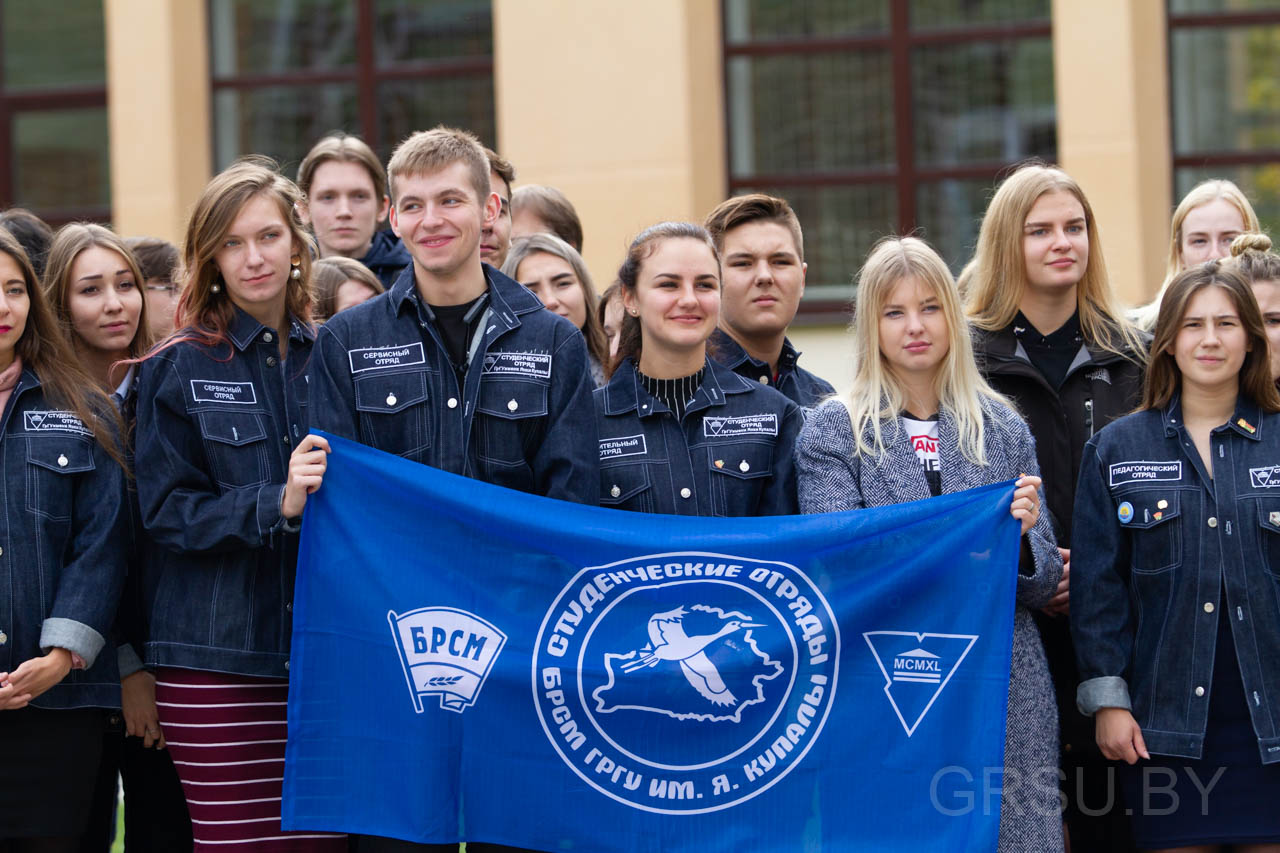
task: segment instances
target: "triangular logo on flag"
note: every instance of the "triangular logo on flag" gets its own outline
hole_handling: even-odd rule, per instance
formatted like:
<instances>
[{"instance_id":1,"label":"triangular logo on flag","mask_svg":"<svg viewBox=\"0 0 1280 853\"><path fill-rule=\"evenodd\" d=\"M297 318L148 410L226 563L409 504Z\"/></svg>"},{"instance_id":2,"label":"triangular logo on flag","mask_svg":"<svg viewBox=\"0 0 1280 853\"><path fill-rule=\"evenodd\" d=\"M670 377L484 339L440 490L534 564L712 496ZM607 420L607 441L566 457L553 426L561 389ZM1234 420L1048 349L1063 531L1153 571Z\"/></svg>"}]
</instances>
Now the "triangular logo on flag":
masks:
<instances>
[{"instance_id":1,"label":"triangular logo on flag","mask_svg":"<svg viewBox=\"0 0 1280 853\"><path fill-rule=\"evenodd\" d=\"M885 692L908 737L912 735L978 639L978 635L919 633L900 631L873 631L862 634L885 678Z\"/></svg>"}]
</instances>

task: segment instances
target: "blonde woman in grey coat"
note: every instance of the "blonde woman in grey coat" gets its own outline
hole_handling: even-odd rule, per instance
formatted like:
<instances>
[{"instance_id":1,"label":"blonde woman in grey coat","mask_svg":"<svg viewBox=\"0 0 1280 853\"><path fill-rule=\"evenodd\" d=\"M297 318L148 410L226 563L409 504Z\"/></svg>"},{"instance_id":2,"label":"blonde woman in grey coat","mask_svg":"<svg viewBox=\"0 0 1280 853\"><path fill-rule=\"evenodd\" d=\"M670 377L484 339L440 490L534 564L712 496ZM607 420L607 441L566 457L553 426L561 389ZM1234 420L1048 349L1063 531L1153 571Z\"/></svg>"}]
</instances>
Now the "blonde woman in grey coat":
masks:
<instances>
[{"instance_id":1,"label":"blonde woman in grey coat","mask_svg":"<svg viewBox=\"0 0 1280 853\"><path fill-rule=\"evenodd\" d=\"M854 332L856 364L854 386L847 398L829 398L811 414L797 443L799 503L804 513L833 512L907 502L1017 478L1010 514L1021 522L1022 544L1018 573L998 850L1050 853L1064 849L1058 794L1057 712L1044 652L1030 611L1050 601L1063 571L1049 519L1041 515L1040 481L1032 437L1023 421L978 374L954 279L939 256L922 240L887 237L876 246L860 272ZM983 769L970 769L980 779Z\"/></svg>"}]
</instances>

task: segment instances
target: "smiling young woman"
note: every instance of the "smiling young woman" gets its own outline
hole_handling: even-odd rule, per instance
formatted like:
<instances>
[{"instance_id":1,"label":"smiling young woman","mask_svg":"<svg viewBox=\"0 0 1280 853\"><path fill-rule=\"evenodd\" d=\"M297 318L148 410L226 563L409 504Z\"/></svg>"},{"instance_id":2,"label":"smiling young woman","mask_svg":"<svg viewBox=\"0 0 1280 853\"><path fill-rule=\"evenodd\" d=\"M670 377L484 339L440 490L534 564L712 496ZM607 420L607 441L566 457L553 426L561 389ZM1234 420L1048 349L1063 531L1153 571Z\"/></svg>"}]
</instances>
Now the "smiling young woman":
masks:
<instances>
[{"instance_id":1,"label":"smiling young woman","mask_svg":"<svg viewBox=\"0 0 1280 853\"><path fill-rule=\"evenodd\" d=\"M804 416L798 406L771 388L745 379L707 357L707 341L717 326L720 303L720 266L715 246L701 225L667 222L650 227L635 238L618 273L624 310L617 362L608 384L594 393L600 442L600 505L637 511L690 515L743 516L790 514L796 512L793 447ZM618 455L613 448L625 445L630 451ZM717 421L722 428L711 429L709 421Z\"/></svg>"},{"instance_id":2,"label":"smiling young woman","mask_svg":"<svg viewBox=\"0 0 1280 853\"><path fill-rule=\"evenodd\" d=\"M1079 708L1095 717L1096 742L1106 758L1119 761L1137 844L1142 849L1246 850L1255 853L1280 850L1280 758L1273 749L1280 718L1275 686L1280 680L1280 614L1276 578L1280 573L1280 499L1272 496L1280 450L1280 397L1272 380L1264 324L1248 283L1230 265L1214 260L1175 276L1161 302L1141 409L1105 428L1087 444L1076 501L1070 620L1080 666ZM1159 803L1147 795L1154 784L1163 793Z\"/></svg>"}]
</instances>

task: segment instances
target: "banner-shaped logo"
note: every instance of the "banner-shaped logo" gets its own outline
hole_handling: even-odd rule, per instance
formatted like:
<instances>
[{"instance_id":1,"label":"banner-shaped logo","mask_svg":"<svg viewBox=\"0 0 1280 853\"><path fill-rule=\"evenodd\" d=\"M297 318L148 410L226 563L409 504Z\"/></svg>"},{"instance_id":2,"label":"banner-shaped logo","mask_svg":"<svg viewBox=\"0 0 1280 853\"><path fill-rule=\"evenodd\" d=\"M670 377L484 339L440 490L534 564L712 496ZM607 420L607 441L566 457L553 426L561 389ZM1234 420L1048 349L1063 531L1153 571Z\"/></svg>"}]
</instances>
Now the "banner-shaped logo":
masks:
<instances>
[{"instance_id":1,"label":"banner-shaped logo","mask_svg":"<svg viewBox=\"0 0 1280 853\"><path fill-rule=\"evenodd\" d=\"M1008 511L1011 483L884 509L767 519L678 517L572 505L486 485L332 437L324 486L307 500L295 593L282 827L360 833L424 843L485 842L528 849L684 853L996 850L1000 796L979 787L1002 767L1019 529ZM539 368L538 354L516 354L491 366L496 373ZM720 433L756 426L725 422Z\"/></svg>"},{"instance_id":2,"label":"banner-shaped logo","mask_svg":"<svg viewBox=\"0 0 1280 853\"><path fill-rule=\"evenodd\" d=\"M494 626L473 614L447 607L423 607L398 616L393 610L387 613L416 712L423 713L422 697L440 693L440 707L460 713L473 703L506 639L505 635Z\"/></svg>"}]
</instances>

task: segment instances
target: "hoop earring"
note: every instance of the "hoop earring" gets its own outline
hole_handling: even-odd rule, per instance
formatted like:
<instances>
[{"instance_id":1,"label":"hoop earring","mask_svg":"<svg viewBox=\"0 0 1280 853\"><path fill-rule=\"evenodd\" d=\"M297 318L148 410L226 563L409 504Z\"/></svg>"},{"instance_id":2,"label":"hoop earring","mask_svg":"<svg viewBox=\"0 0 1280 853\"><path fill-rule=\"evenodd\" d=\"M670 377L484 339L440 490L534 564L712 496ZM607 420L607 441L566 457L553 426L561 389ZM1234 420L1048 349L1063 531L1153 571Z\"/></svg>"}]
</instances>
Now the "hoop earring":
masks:
<instances>
[{"instance_id":1,"label":"hoop earring","mask_svg":"<svg viewBox=\"0 0 1280 853\"><path fill-rule=\"evenodd\" d=\"M290 260L292 267L290 274L290 278L296 281L300 279L302 275L300 268L301 258L300 254L294 254Z\"/></svg>"}]
</instances>

